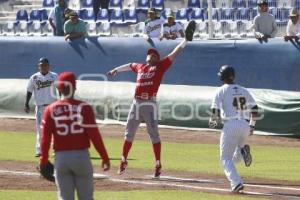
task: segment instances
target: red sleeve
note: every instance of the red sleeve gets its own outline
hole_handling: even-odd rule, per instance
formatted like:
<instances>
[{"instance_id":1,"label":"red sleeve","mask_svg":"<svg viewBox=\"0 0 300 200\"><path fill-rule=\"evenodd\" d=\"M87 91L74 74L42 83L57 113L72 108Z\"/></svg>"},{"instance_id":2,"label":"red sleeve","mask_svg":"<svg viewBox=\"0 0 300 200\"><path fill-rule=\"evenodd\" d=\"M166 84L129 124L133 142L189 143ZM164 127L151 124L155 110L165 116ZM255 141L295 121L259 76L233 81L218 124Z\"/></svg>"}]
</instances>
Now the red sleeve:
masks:
<instances>
[{"instance_id":1,"label":"red sleeve","mask_svg":"<svg viewBox=\"0 0 300 200\"><path fill-rule=\"evenodd\" d=\"M85 106L84 107L83 115L84 119L84 124L86 128L88 135L94 146L97 151L104 161L108 161L109 159L105 146L103 142L102 136L101 136L98 128L96 123L94 113L91 107L92 106L87 105Z\"/></svg>"},{"instance_id":2,"label":"red sleeve","mask_svg":"<svg viewBox=\"0 0 300 200\"><path fill-rule=\"evenodd\" d=\"M140 65L137 63L131 63L130 66L133 72L138 73L139 67Z\"/></svg>"},{"instance_id":3,"label":"red sleeve","mask_svg":"<svg viewBox=\"0 0 300 200\"><path fill-rule=\"evenodd\" d=\"M41 128L41 152L40 163L41 165L45 165L48 161L49 157L49 151L51 143L52 135L54 127L53 119L52 118L51 114L51 110L49 106L45 109L43 116Z\"/></svg>"},{"instance_id":4,"label":"red sleeve","mask_svg":"<svg viewBox=\"0 0 300 200\"><path fill-rule=\"evenodd\" d=\"M163 71L167 71L171 65L172 63L172 62L169 57L166 57L159 62L159 66L163 69L165 70Z\"/></svg>"}]
</instances>

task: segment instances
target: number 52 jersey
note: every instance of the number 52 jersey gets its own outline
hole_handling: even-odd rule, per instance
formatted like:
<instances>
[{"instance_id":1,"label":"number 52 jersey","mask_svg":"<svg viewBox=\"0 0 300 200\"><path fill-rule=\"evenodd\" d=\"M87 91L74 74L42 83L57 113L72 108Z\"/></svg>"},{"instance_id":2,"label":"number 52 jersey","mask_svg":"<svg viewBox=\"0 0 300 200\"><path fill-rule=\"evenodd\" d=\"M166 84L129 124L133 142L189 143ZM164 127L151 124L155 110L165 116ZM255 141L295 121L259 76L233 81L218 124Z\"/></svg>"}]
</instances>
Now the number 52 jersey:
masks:
<instances>
[{"instance_id":1,"label":"number 52 jersey","mask_svg":"<svg viewBox=\"0 0 300 200\"><path fill-rule=\"evenodd\" d=\"M213 99L211 107L212 108L221 110L221 116L224 121L226 121L232 119L242 119L249 120L250 116L251 110L255 105L256 107L256 103L254 99L247 89L236 84L225 84L219 88L218 89Z\"/></svg>"},{"instance_id":2,"label":"number 52 jersey","mask_svg":"<svg viewBox=\"0 0 300 200\"><path fill-rule=\"evenodd\" d=\"M92 141L96 149L101 152L104 148L99 143L100 139L102 141L100 133L95 121L94 113L90 105L84 102L78 100L72 99L63 99L55 102L46 107L43 117L42 126L42 146L46 147L46 151L49 147L51 142L51 137L53 134L54 140L53 149L56 151L62 151L75 150L88 149L90 146L90 141Z\"/></svg>"}]
</instances>

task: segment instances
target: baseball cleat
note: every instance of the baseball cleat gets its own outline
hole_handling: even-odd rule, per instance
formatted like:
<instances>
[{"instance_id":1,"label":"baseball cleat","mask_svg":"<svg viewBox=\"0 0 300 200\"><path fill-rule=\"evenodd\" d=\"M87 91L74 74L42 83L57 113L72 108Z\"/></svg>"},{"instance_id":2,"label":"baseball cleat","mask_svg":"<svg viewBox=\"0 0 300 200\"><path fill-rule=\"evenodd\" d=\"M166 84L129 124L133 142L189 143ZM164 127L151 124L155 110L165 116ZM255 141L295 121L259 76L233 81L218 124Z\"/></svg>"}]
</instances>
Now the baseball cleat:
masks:
<instances>
[{"instance_id":1,"label":"baseball cleat","mask_svg":"<svg viewBox=\"0 0 300 200\"><path fill-rule=\"evenodd\" d=\"M243 184L242 183L238 184L233 190L232 188L232 192L237 194L241 193L244 188Z\"/></svg>"},{"instance_id":2,"label":"baseball cleat","mask_svg":"<svg viewBox=\"0 0 300 200\"><path fill-rule=\"evenodd\" d=\"M157 164L155 168L154 178L159 178L161 174L161 166L162 168L161 164Z\"/></svg>"},{"instance_id":3,"label":"baseball cleat","mask_svg":"<svg viewBox=\"0 0 300 200\"><path fill-rule=\"evenodd\" d=\"M241 153L243 157L245 164L246 167L249 167L251 165L252 161L252 157L250 151L250 146L246 144L242 149L241 147Z\"/></svg>"},{"instance_id":4,"label":"baseball cleat","mask_svg":"<svg viewBox=\"0 0 300 200\"><path fill-rule=\"evenodd\" d=\"M40 157L42 155L40 153L36 153L35 156L36 157Z\"/></svg>"},{"instance_id":5,"label":"baseball cleat","mask_svg":"<svg viewBox=\"0 0 300 200\"><path fill-rule=\"evenodd\" d=\"M120 175L124 174L127 166L128 164L126 160L125 161L121 160L118 172L116 172Z\"/></svg>"}]
</instances>

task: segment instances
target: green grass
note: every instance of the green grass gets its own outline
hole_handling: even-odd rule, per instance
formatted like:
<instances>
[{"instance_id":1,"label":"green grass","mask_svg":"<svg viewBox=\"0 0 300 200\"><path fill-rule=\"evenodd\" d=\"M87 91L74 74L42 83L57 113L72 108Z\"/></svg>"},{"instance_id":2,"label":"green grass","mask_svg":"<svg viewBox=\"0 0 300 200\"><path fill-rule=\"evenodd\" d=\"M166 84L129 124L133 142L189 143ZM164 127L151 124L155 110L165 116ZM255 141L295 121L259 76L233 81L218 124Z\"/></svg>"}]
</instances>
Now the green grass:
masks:
<instances>
[{"instance_id":1,"label":"green grass","mask_svg":"<svg viewBox=\"0 0 300 200\"><path fill-rule=\"evenodd\" d=\"M243 162L238 166L238 170L243 177L251 177L281 180L300 181L300 175L299 171L300 167L300 148L296 148L272 146L258 146L252 145L253 165L249 168L244 167ZM163 150L162 157L163 170L178 170L194 172L200 172L223 175L223 172L219 162L219 149L218 145L208 144L202 144L200 140L198 144L163 143L162 150ZM11 132L0 132L0 160L38 161L38 159L34 158L34 152L35 134L23 134ZM147 141L135 141L131 152L129 158L134 159L129 161L129 167L136 168L153 169L154 163L153 153L151 144ZM105 139L105 143L108 149L110 157L119 159L122 147L122 138L119 139ZM93 147L90 154L94 157L98 157ZM112 165L117 166L120 162L117 160L112 160ZM99 166L100 162L99 160L93 160L94 164Z\"/></svg>"},{"instance_id":2,"label":"green grass","mask_svg":"<svg viewBox=\"0 0 300 200\"><path fill-rule=\"evenodd\" d=\"M264 200L264 198L254 198L238 196L234 196L218 195L199 192L183 191L173 191L167 190L161 191L144 191L108 192L96 192L94 196L96 200L172 200L176 199L185 200L240 200L253 200L255 199ZM48 192L42 191L44 192L32 191L24 191L0 190L0 199L11 200L20 200L18 199L27 200L51 200L56 199L56 192Z\"/></svg>"}]
</instances>

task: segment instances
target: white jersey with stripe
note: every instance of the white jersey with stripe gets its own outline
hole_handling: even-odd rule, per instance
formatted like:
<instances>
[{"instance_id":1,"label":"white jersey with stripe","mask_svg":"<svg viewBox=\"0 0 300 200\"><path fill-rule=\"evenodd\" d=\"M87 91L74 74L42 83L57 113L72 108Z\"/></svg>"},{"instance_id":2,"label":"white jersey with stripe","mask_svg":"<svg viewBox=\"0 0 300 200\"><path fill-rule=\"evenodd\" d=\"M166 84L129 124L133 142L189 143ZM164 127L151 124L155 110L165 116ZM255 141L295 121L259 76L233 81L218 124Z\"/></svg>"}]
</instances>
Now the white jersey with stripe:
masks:
<instances>
[{"instance_id":1,"label":"white jersey with stripe","mask_svg":"<svg viewBox=\"0 0 300 200\"><path fill-rule=\"evenodd\" d=\"M242 119L249 120L250 118L251 110L255 105L256 107L256 103L253 97L247 89L236 84L225 84L219 88L214 96L211 108L217 109L221 110L221 116L224 121L226 121L232 119Z\"/></svg>"},{"instance_id":2,"label":"white jersey with stripe","mask_svg":"<svg viewBox=\"0 0 300 200\"><path fill-rule=\"evenodd\" d=\"M58 76L56 73L52 72L49 71L46 75L44 75L39 72L36 73L31 76L28 83L27 87L27 91L33 93L34 95L35 103L37 106L49 104L55 101L56 99L56 91L54 86L54 82L57 80Z\"/></svg>"},{"instance_id":3,"label":"white jersey with stripe","mask_svg":"<svg viewBox=\"0 0 300 200\"><path fill-rule=\"evenodd\" d=\"M164 23L164 19L160 18L157 18L153 20L148 20L145 22L145 26L144 33L148 35L148 36L152 38L156 38L160 37L161 31L162 31L162 27Z\"/></svg>"}]
</instances>

